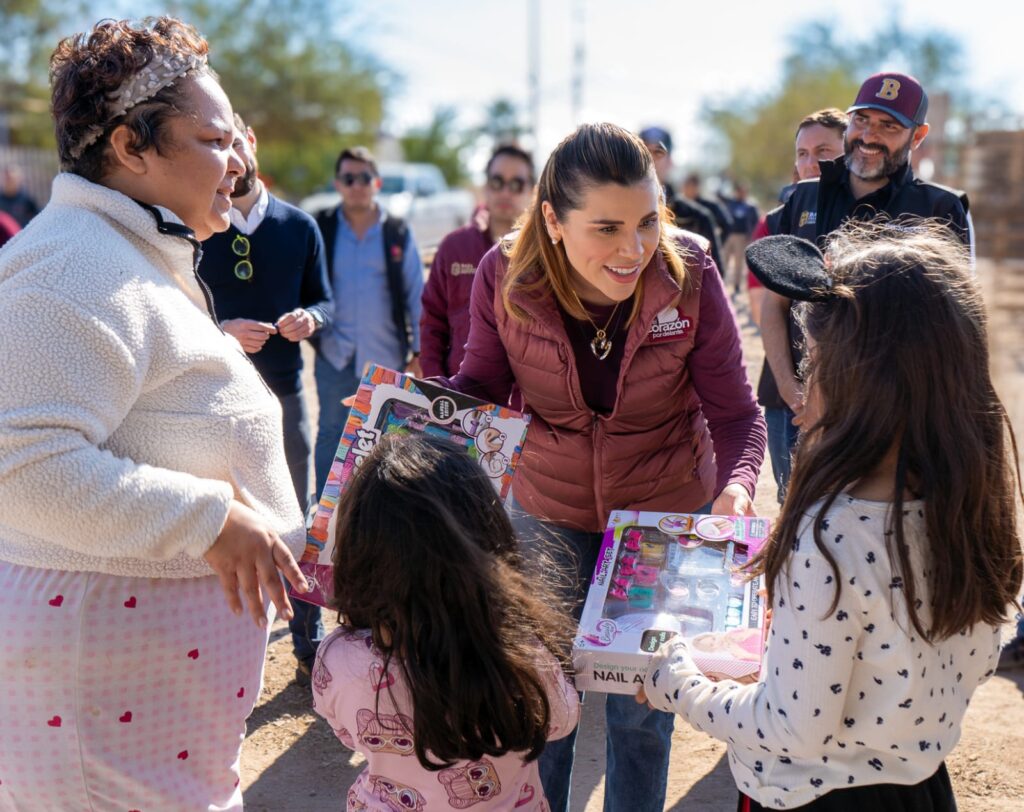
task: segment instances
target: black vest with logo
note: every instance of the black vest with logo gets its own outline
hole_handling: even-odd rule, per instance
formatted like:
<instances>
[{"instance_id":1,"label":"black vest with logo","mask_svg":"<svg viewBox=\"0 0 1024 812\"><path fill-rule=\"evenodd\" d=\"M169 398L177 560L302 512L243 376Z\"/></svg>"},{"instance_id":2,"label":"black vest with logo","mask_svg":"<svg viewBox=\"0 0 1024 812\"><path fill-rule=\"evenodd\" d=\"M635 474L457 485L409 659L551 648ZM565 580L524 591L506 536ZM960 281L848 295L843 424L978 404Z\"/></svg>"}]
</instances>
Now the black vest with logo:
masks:
<instances>
[{"instance_id":1,"label":"black vest with logo","mask_svg":"<svg viewBox=\"0 0 1024 812\"><path fill-rule=\"evenodd\" d=\"M970 240L967 220L968 200L964 192L922 181L914 176L908 163L890 177L887 186L858 200L854 198L844 157L833 160L820 162L821 179L801 181L780 212L776 234L790 234L813 241L823 248L826 236L838 228L848 219L870 220L880 215L896 220L902 217L935 218L948 221L950 226L965 244Z\"/></svg>"}]
</instances>

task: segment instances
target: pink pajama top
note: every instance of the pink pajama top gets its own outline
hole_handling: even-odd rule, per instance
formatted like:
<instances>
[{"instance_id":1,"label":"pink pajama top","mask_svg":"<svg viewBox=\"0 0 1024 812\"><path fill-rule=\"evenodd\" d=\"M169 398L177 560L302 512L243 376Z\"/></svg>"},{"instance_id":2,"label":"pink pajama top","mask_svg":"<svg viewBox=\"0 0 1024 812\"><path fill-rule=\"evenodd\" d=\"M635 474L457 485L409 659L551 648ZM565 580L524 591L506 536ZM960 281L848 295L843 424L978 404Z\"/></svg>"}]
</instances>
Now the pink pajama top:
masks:
<instances>
[{"instance_id":1,"label":"pink pajama top","mask_svg":"<svg viewBox=\"0 0 1024 812\"><path fill-rule=\"evenodd\" d=\"M368 764L347 793L347 811L419 812L459 809L519 812L549 811L541 786L537 761L525 762L519 753L460 762L452 767L436 771L425 770L415 756L414 748L411 698L397 668L392 666L384 676L382 654L373 646L369 630L353 631L341 626L321 643L312 675L314 709L327 720L343 745L364 754ZM542 649L538 653L538 671L548 689L551 714L549 741L566 736L578 723L579 709L577 693L553 658Z\"/></svg>"}]
</instances>

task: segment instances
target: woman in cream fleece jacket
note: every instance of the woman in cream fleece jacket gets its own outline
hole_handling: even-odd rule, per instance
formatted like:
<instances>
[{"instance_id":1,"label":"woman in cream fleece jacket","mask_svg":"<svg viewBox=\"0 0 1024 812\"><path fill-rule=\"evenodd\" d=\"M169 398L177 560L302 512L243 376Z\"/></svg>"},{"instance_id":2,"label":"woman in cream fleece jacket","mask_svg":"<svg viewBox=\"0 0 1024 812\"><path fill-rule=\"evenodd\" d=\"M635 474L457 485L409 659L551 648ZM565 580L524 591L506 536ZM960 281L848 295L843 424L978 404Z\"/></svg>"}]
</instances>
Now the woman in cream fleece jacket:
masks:
<instances>
[{"instance_id":1,"label":"woman in cream fleece jacket","mask_svg":"<svg viewBox=\"0 0 1024 812\"><path fill-rule=\"evenodd\" d=\"M202 238L226 227L230 189L243 167L232 151L231 107L205 63L206 44L190 27L164 17L141 27L107 21L90 34L62 41L53 58L54 108L62 166L47 208L0 253L0 620L5 632L0 654L0 810L239 809L238 758L245 721L259 693L267 634L266 595L289 614L278 570L298 585L303 582L290 552L303 544L303 524L284 459L279 405L237 343L221 331L195 271ZM243 619L239 588L256 623Z\"/></svg>"}]
</instances>

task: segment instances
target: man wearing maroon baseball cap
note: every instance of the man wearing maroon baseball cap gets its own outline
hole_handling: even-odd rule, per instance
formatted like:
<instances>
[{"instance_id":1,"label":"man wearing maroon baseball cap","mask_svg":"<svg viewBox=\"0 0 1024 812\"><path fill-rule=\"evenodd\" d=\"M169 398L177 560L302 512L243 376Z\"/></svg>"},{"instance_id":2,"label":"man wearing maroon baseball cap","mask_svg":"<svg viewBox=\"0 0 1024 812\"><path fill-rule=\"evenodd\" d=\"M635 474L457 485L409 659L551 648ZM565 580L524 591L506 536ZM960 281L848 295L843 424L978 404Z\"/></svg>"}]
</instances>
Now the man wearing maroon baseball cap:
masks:
<instances>
[{"instance_id":1,"label":"man wearing maroon baseball cap","mask_svg":"<svg viewBox=\"0 0 1024 812\"><path fill-rule=\"evenodd\" d=\"M775 219L777 234L791 234L815 241L823 248L829 234L848 219L872 220L878 216L894 223L905 218L935 218L944 221L957 236L970 246L973 241L966 194L915 178L910 163L910 153L918 148L928 133L927 114L928 98L921 84L910 75L882 71L865 80L849 110L849 120L843 137L844 155L831 161L819 161L821 177L799 182L789 201L768 216ZM786 402L796 415L793 422L799 425L803 406L803 387L796 374L794 360L802 343L789 316L791 301L776 291L767 290L762 304L761 327L766 358L780 391L791 393Z\"/></svg>"}]
</instances>

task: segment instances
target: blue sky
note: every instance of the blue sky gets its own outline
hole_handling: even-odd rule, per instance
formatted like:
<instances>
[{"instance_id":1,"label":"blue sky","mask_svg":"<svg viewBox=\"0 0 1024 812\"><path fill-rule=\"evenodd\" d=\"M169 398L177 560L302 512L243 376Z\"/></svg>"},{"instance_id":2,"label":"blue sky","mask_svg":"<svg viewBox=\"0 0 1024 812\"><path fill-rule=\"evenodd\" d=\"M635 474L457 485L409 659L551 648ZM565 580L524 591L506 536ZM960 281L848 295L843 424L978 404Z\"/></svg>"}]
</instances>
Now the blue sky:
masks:
<instances>
[{"instance_id":1,"label":"blue sky","mask_svg":"<svg viewBox=\"0 0 1024 812\"><path fill-rule=\"evenodd\" d=\"M575 31L584 31L586 76L580 120L611 120L633 129L656 121L673 129L679 162L698 159L708 143L697 116L703 99L769 91L779 79L780 62L787 50L787 35L802 22L834 19L837 36L858 40L883 26L896 13L907 29L937 28L960 37L965 50L966 84L987 96L1001 96L1006 107L1024 117L1024 70L1020 56L1024 12L1011 1L907 0L901 3L866 0L838 3L809 0L699 0L541 0L540 74L541 100L539 153L543 154L574 126L570 87ZM359 40L405 77L402 90L389 107L389 124L396 130L427 121L436 105L459 107L465 123L476 123L486 102L501 95L525 105L527 98L529 0L378 0L353 4L352 20L362 29ZM583 7L583 27L572 25L574 10Z\"/></svg>"}]
</instances>

